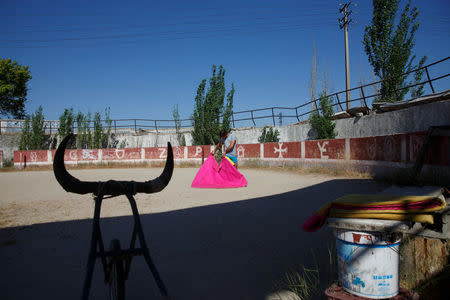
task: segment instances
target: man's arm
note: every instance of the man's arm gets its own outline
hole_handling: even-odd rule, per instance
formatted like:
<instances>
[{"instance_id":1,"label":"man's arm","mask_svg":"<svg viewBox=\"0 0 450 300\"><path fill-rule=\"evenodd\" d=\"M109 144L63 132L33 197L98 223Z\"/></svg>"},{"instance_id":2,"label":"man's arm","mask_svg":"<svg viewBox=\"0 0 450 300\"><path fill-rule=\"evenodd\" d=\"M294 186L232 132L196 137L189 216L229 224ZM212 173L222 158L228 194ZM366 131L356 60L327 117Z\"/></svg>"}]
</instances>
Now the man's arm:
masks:
<instances>
[{"instance_id":1,"label":"man's arm","mask_svg":"<svg viewBox=\"0 0 450 300\"><path fill-rule=\"evenodd\" d=\"M226 153L230 152L233 148L236 142L236 140L232 140L230 143L229 147L225 150L225 154Z\"/></svg>"},{"instance_id":2,"label":"man's arm","mask_svg":"<svg viewBox=\"0 0 450 300\"><path fill-rule=\"evenodd\" d=\"M215 155L215 154L220 147L222 146L222 142L220 140L219 142L215 148L212 154Z\"/></svg>"}]
</instances>

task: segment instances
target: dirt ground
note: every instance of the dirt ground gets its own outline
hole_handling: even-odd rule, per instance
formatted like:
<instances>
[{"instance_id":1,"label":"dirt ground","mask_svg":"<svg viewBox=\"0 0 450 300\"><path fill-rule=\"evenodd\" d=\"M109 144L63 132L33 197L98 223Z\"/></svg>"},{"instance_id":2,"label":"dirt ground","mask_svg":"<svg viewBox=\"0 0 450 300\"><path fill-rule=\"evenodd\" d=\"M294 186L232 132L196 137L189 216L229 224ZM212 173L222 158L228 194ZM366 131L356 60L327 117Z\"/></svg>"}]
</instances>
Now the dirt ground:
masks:
<instances>
[{"instance_id":1,"label":"dirt ground","mask_svg":"<svg viewBox=\"0 0 450 300\"><path fill-rule=\"evenodd\" d=\"M283 288L283 279L287 271L311 261L311 251L315 252L319 261L326 261L327 243L332 244L333 240L326 228L312 234L303 233L300 227L303 221L323 204L347 193L375 193L385 188L383 184L367 179L335 178L321 175L305 175L253 169L240 169L248 181L248 187L235 189L194 189L189 187L198 169L176 168L168 186L161 193L135 196L151 255L173 299L265 299L273 292ZM0 173L0 286L3 299L80 299L89 248L94 204L90 195L69 194L58 185L52 171ZM127 198L120 197L103 200L101 225L106 247L113 236L120 239L124 248L129 242L133 222ZM142 257L136 257L133 261L126 292L129 299L159 299L159 293L149 270ZM158 176L162 168L124 169L70 170L71 174L82 180L98 181L111 179L143 181ZM106 299L106 290L103 284L101 264L96 263L90 299Z\"/></svg>"}]
</instances>

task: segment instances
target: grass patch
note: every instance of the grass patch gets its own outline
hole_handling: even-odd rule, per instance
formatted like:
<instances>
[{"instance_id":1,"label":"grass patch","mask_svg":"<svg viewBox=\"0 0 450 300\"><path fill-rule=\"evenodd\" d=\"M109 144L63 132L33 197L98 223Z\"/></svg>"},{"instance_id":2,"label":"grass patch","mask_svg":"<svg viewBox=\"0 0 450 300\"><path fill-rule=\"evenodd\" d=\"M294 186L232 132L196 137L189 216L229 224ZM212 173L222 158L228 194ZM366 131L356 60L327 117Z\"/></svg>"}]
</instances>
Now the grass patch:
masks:
<instances>
[{"instance_id":1,"label":"grass patch","mask_svg":"<svg viewBox=\"0 0 450 300\"><path fill-rule=\"evenodd\" d=\"M305 299L320 298L323 294L324 288L335 282L337 277L336 274L335 247L328 245L328 261L321 264L318 263L315 255L315 251L311 248L311 257L312 259L310 265L302 265L295 270L291 270L285 274L285 280L284 285L301 299Z\"/></svg>"},{"instance_id":2,"label":"grass patch","mask_svg":"<svg viewBox=\"0 0 450 300\"><path fill-rule=\"evenodd\" d=\"M261 169L265 170L285 172L289 172L297 174L314 174L327 175L335 177L363 178L372 179L374 178L367 172L363 170L359 170L351 166L341 163L330 165L321 165L317 164L304 166L296 164L289 164L275 165L271 164L267 161L252 160L248 160L243 163L239 165L239 169Z\"/></svg>"}]
</instances>

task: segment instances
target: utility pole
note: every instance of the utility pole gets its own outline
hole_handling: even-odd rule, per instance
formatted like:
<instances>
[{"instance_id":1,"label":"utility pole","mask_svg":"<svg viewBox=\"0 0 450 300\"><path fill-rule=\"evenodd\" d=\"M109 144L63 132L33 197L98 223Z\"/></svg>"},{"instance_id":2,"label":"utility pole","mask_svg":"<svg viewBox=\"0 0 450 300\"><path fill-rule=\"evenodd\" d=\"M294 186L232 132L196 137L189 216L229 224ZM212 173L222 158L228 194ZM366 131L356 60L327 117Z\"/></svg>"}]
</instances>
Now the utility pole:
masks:
<instances>
[{"instance_id":1,"label":"utility pole","mask_svg":"<svg viewBox=\"0 0 450 300\"><path fill-rule=\"evenodd\" d=\"M348 26L352 21L349 17L352 12L352 11L348 9L351 4L351 2L346 3L342 5L342 6L339 10L343 15L343 17L339 19L340 27L340 29L344 28L345 40L345 57L346 91L346 102L347 110L350 109L350 83L349 64L349 60L348 37Z\"/></svg>"}]
</instances>

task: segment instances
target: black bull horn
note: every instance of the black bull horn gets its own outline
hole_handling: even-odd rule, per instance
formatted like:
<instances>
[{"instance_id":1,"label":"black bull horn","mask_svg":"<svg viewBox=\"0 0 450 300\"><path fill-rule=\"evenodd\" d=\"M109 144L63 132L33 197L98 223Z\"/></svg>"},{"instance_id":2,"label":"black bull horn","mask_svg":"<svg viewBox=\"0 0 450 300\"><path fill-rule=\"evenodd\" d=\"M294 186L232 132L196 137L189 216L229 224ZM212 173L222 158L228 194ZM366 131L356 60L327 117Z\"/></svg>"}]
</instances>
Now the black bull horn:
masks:
<instances>
[{"instance_id":1,"label":"black bull horn","mask_svg":"<svg viewBox=\"0 0 450 300\"><path fill-rule=\"evenodd\" d=\"M73 136L73 134L68 134L63 140L56 151L53 163L53 168L55 176L60 185L68 192L83 194L92 193L96 195L100 194L105 195L117 195L126 194L147 193L155 193L164 189L169 182L172 176L174 165L172 148L170 142L168 144L168 150L165 168L159 177L145 182L123 181L91 182L87 182L81 181L68 173L64 164L64 153L68 142Z\"/></svg>"}]
</instances>

